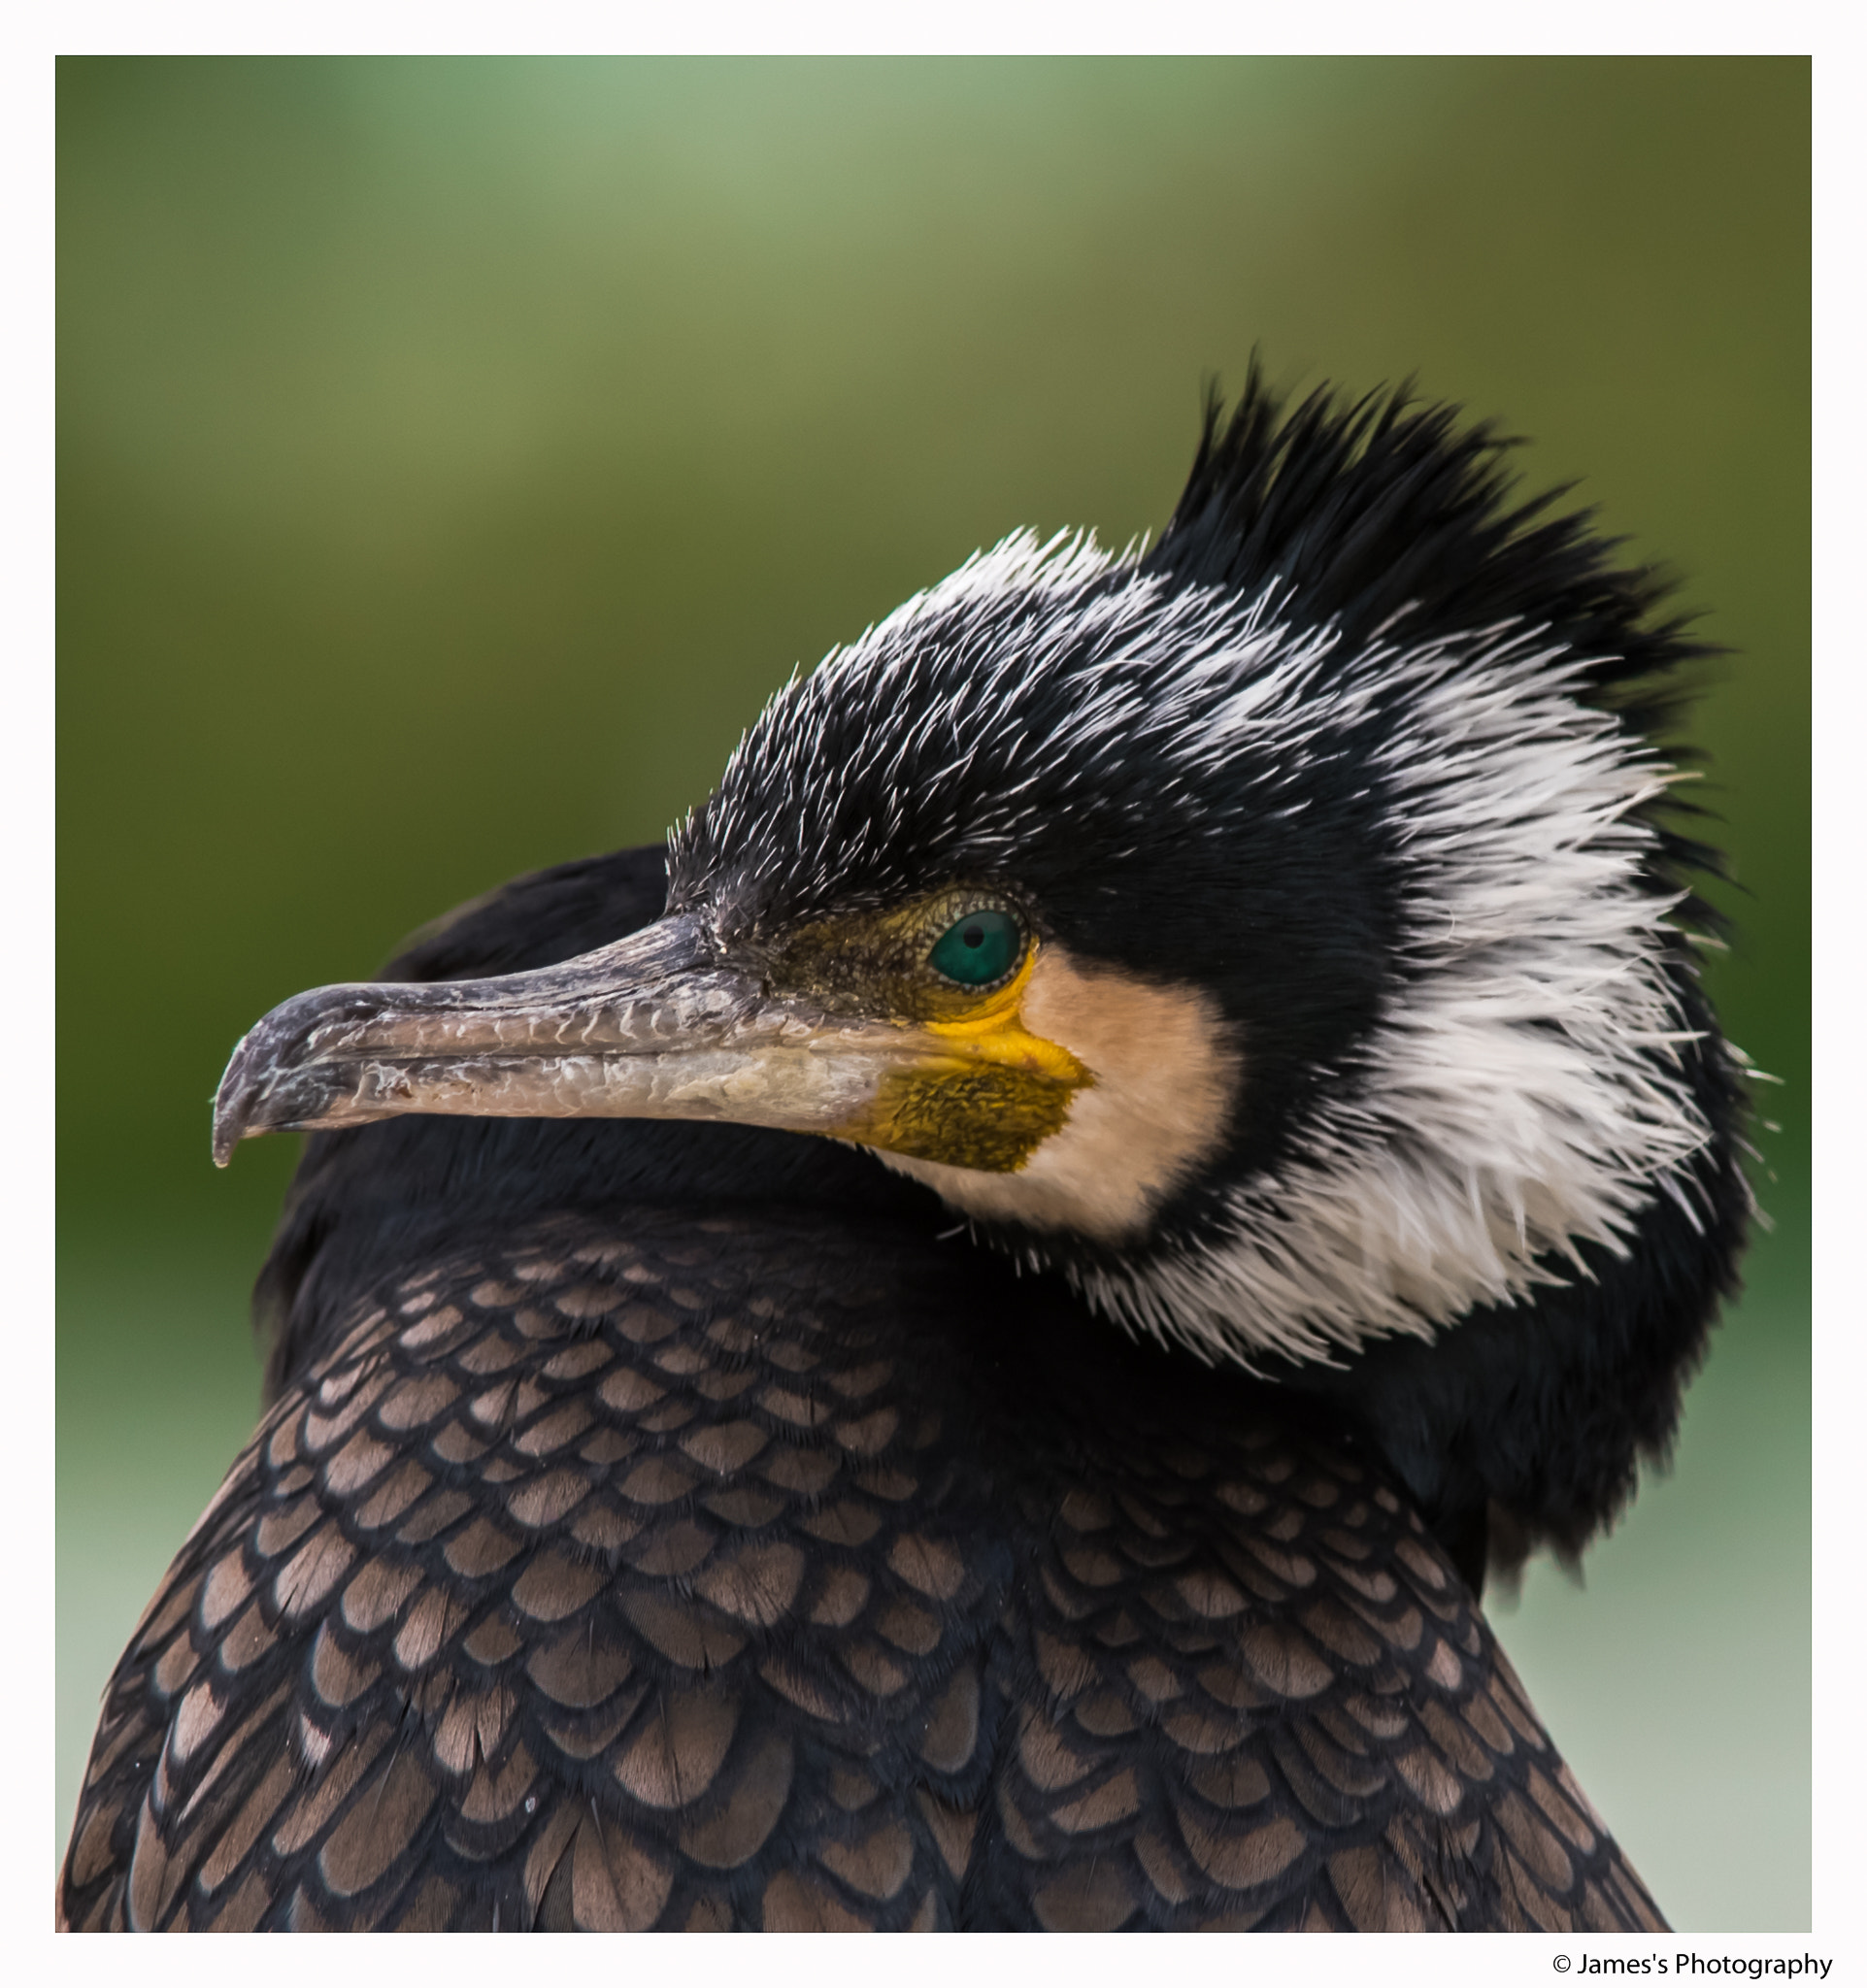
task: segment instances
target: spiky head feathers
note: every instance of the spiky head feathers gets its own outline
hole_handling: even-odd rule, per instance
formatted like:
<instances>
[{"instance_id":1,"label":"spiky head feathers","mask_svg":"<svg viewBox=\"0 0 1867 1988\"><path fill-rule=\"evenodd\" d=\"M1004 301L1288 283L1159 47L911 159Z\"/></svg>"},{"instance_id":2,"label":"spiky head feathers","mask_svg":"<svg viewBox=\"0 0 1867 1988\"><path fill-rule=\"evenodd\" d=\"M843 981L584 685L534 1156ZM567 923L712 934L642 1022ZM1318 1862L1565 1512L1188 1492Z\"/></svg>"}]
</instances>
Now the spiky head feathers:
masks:
<instances>
[{"instance_id":1,"label":"spiky head feathers","mask_svg":"<svg viewBox=\"0 0 1867 1988\"><path fill-rule=\"evenodd\" d=\"M1692 1065L1708 1053L1691 1009L1683 844L1662 816L1671 772L1647 732L1690 646L1653 616L1657 583L1618 569L1584 520L1510 508L1497 441L1396 396L1346 410L1321 393L1289 415L1255 378L1227 424L1213 407L1187 492L1153 550L1112 557L1087 539L1012 536L776 696L736 752L717 792L672 839L670 905L708 912L725 948L951 884L994 888L1019 907L1036 936L1088 972L1199 994L1240 1075L1219 1135L1118 1240L1024 1217L1016 1196L938 1182L996 1243L1063 1272L1111 1315L1211 1355L1322 1357L1386 1333L1424 1334L1574 1274L1584 1244L1622 1253L1656 1196L1692 1209L1712 1140Z\"/></svg>"}]
</instances>

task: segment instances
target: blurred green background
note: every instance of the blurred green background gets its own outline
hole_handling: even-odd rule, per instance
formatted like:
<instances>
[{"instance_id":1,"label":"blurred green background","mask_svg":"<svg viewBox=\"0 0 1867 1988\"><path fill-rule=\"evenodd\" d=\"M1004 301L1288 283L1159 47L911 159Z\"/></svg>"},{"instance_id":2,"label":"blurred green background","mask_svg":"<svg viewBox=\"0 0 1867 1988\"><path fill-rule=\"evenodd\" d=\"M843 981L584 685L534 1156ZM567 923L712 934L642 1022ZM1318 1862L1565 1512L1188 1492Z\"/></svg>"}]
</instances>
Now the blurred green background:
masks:
<instances>
[{"instance_id":1,"label":"blurred green background","mask_svg":"<svg viewBox=\"0 0 1867 1988\"><path fill-rule=\"evenodd\" d=\"M1407 375L1526 436L1538 481L1575 480L1640 555L1667 560L1731 657L1699 718L1738 881L1739 942L1711 971L1731 1035L1775 1076L1762 1192L1776 1222L1692 1400L1678 1458L1574 1584L1539 1564L1498 1627L1576 1773L1683 1930L1804 1929L1809 1913L1808 713L1809 71L1800 60L83 60L59 65L59 1147L57 1843L62 1847L101 1684L143 1603L255 1416L257 1377L245 1309L296 1142L251 1144L226 1176L209 1165L207 1105L229 1046L259 1012L303 986L369 974L416 923L518 871L654 837L709 786L742 727L783 679L1015 525L1091 524L1117 545L1164 521L1191 454L1202 377L1240 381L1254 341L1278 376L1367 387Z\"/></svg>"}]
</instances>

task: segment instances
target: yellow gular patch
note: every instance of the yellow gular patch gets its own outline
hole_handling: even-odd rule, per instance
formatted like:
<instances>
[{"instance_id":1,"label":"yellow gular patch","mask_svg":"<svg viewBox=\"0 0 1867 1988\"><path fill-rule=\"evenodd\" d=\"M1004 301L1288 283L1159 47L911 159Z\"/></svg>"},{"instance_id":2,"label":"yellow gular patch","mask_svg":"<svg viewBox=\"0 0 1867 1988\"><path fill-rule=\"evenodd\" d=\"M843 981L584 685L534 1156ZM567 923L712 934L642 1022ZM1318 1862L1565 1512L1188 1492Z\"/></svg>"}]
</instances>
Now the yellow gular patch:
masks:
<instances>
[{"instance_id":1,"label":"yellow gular patch","mask_svg":"<svg viewBox=\"0 0 1867 1988\"><path fill-rule=\"evenodd\" d=\"M887 1163L933 1187L950 1205L970 1215L1077 1233L1117 1245L1144 1234L1154 1212L1220 1146L1232 1118L1244 1073L1243 1059L1217 1004L1199 989L1149 982L1109 968L1086 966L1054 944L1034 946L1022 972L973 1018L922 1026L971 1052L948 1070L931 1061L903 1076L898 1118L875 1129L904 1135L899 1141L844 1133L883 1148ZM921 1085L954 1093L947 1106L921 1095ZM982 1074L968 1089L960 1073L968 1067Z\"/></svg>"},{"instance_id":2,"label":"yellow gular patch","mask_svg":"<svg viewBox=\"0 0 1867 1988\"><path fill-rule=\"evenodd\" d=\"M857 1114L833 1128L838 1135L891 1154L954 1170L999 1175L1015 1173L1062 1129L1077 1093L1094 1083L1092 1073L1070 1051L1027 1027L1022 1011L1038 973L1041 948L1032 944L1015 978L969 1011L922 1020L914 1033L926 1044L923 1055L882 1077L872 1101Z\"/></svg>"}]
</instances>

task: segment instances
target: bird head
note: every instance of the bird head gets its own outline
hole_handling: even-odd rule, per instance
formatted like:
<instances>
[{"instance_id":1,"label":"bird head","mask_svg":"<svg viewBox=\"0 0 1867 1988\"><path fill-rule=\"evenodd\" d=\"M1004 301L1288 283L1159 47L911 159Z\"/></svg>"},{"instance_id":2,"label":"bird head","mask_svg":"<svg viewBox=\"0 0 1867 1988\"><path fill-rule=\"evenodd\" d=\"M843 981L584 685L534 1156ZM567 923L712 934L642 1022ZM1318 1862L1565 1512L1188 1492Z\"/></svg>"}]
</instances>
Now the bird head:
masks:
<instances>
[{"instance_id":1,"label":"bird head","mask_svg":"<svg viewBox=\"0 0 1867 1988\"><path fill-rule=\"evenodd\" d=\"M1740 1230L1735 1064L1698 990L1694 947L1709 919L1687 884L1702 852L1674 824L1676 767L1654 741L1690 647L1651 575L1620 569L1585 518L1514 501L1498 438L1399 393L1347 406L1323 389L1289 412L1255 375L1229 419L1212 403L1189 485L1158 544L1111 555L1088 538L1011 537L775 695L705 801L670 837L665 915L564 964L489 979L321 988L276 1009L237 1047L217 1102L216 1157L246 1136L414 1113L717 1119L851 1141L936 1191L983 1243L1068 1278L1095 1311L1211 1360L1277 1372L1343 1367L1382 1341L1432 1343L1637 1261L1661 1217L1696 1335Z\"/></svg>"}]
</instances>

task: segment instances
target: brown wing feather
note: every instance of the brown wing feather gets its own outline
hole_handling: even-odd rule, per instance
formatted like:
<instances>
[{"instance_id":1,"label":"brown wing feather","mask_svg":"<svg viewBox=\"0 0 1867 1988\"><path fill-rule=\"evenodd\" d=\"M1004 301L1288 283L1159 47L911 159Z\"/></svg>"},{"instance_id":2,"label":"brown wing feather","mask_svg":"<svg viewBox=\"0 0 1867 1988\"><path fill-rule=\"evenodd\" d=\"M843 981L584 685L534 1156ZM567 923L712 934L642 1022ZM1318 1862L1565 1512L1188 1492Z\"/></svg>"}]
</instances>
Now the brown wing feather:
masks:
<instances>
[{"instance_id":1,"label":"brown wing feather","mask_svg":"<svg viewBox=\"0 0 1867 1988\"><path fill-rule=\"evenodd\" d=\"M385 1288L308 1379L272 1409L177 1560L112 1680L60 1887L73 1927L928 1928L966 1925L1655 1926L1659 1917L1575 1790L1465 1591L1409 1511L1361 1463L1266 1424L1196 1431L1105 1420L1087 1443L994 1445L992 1392L951 1349L939 1266L891 1263L808 1222L713 1223L643 1212L626 1237L561 1224Z\"/></svg>"},{"instance_id":2,"label":"brown wing feather","mask_svg":"<svg viewBox=\"0 0 1867 1988\"><path fill-rule=\"evenodd\" d=\"M1029 1591L1034 1670L1017 1698L1017 1741L998 1780L998 1816L1009 1857L1020 1868L1008 1888L1030 1898L1037 1923L1059 1930L1146 1926L1295 1930L1661 1929L1664 1923L1568 1775L1465 1587L1417 1518L1362 1462L1266 1424L1196 1442L1168 1430L1126 1430L1058 1500Z\"/></svg>"}]
</instances>

